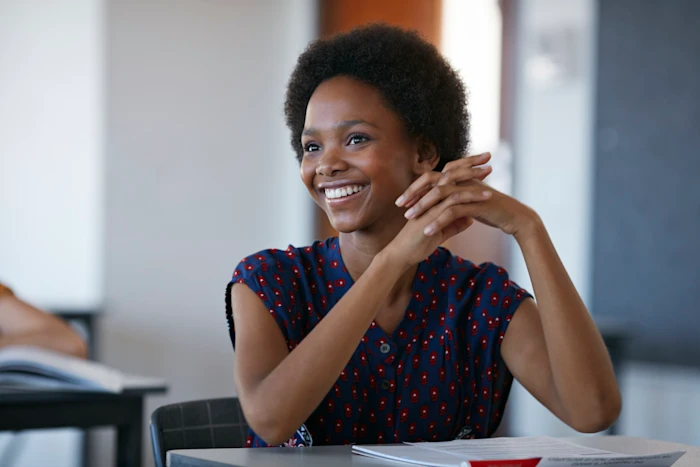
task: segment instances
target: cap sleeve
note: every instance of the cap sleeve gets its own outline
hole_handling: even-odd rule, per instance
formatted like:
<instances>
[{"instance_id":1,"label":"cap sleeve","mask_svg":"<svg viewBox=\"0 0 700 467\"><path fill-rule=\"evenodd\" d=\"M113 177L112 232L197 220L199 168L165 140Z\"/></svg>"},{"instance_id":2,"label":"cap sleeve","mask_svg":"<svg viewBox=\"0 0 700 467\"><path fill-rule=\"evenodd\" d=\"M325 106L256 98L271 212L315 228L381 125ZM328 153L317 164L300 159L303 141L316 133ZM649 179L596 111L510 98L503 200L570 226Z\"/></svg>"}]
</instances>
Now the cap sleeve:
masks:
<instances>
[{"instance_id":1,"label":"cap sleeve","mask_svg":"<svg viewBox=\"0 0 700 467\"><path fill-rule=\"evenodd\" d=\"M471 425L486 436L491 436L500 423L513 378L501 355L501 345L513 315L521 303L531 295L511 280L506 270L492 263L482 263L478 268L478 273L470 279L469 287L474 289L474 306L468 323L469 351L472 368L476 370L472 377L472 396L478 400L477 410Z\"/></svg>"},{"instance_id":2,"label":"cap sleeve","mask_svg":"<svg viewBox=\"0 0 700 467\"><path fill-rule=\"evenodd\" d=\"M284 265L284 258L278 258L275 254L275 250L265 250L244 258L234 270L233 276L226 289L226 314L231 342L235 349L235 328L231 300L231 288L237 284L244 284L258 296L277 323L289 346L291 342L298 338L295 334L290 321L292 314L292 305L289 300L285 277L285 272L294 269L291 265Z\"/></svg>"}]
</instances>

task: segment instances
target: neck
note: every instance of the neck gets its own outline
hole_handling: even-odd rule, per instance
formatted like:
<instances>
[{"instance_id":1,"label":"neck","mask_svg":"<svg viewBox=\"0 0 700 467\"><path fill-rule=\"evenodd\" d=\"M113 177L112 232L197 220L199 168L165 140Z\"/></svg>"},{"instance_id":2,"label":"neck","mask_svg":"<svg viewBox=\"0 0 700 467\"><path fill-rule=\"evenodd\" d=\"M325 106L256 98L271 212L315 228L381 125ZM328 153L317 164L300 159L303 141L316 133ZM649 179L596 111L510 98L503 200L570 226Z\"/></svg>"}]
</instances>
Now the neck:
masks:
<instances>
[{"instance_id":1,"label":"neck","mask_svg":"<svg viewBox=\"0 0 700 467\"><path fill-rule=\"evenodd\" d=\"M407 222L402 216L394 220L376 227L348 233L339 233L339 241L343 262L353 280L357 281L370 265L376 255L382 251L396 236ZM411 289L417 269L417 264L407 270L396 283L388 298L388 304L396 301Z\"/></svg>"}]
</instances>

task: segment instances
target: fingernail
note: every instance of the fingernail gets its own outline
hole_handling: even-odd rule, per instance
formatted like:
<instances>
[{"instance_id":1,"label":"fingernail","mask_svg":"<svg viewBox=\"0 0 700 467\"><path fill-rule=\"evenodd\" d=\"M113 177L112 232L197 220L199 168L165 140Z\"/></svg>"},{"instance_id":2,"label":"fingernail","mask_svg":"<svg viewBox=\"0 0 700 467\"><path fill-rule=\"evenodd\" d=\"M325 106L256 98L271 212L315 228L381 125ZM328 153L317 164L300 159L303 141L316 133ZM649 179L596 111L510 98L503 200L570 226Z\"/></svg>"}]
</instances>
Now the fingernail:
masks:
<instances>
[{"instance_id":1,"label":"fingernail","mask_svg":"<svg viewBox=\"0 0 700 467\"><path fill-rule=\"evenodd\" d=\"M415 212L414 208L410 208L412 209L407 210L405 214L404 214L407 219L412 219L415 213Z\"/></svg>"},{"instance_id":2,"label":"fingernail","mask_svg":"<svg viewBox=\"0 0 700 467\"><path fill-rule=\"evenodd\" d=\"M483 196L488 197L492 194L491 193L490 191L484 191L482 192Z\"/></svg>"},{"instance_id":3,"label":"fingernail","mask_svg":"<svg viewBox=\"0 0 700 467\"><path fill-rule=\"evenodd\" d=\"M424 229L424 234L428 236L432 235L434 233L435 229L431 224Z\"/></svg>"},{"instance_id":4,"label":"fingernail","mask_svg":"<svg viewBox=\"0 0 700 467\"><path fill-rule=\"evenodd\" d=\"M395 202L396 205L399 206L403 204L405 200L405 198L402 194Z\"/></svg>"}]
</instances>

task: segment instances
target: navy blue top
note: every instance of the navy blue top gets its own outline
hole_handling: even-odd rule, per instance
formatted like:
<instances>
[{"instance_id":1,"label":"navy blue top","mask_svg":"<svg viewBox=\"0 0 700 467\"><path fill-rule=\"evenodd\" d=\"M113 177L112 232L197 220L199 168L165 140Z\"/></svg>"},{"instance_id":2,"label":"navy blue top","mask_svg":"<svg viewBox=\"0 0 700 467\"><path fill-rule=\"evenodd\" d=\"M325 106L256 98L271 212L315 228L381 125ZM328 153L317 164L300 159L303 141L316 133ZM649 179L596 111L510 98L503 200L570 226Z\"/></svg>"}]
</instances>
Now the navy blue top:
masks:
<instances>
[{"instance_id":1,"label":"navy blue top","mask_svg":"<svg viewBox=\"0 0 700 467\"><path fill-rule=\"evenodd\" d=\"M287 445L362 444L452 440L458 438L489 436L498 428L513 379L501 356L500 345L512 316L519 305L529 294L510 280L505 270L491 263L477 265L453 255L445 248L438 248L430 257L420 263L412 287L414 292L402 321L390 336L373 322L365 334L352 357L325 398ZM226 293L227 315L231 340L235 348L235 332L230 300L230 288L235 283L244 283L258 295L279 326L291 352L354 284L343 263L338 238L333 237L308 247L265 250L243 259L236 268ZM247 446L269 446L251 430Z\"/></svg>"}]
</instances>

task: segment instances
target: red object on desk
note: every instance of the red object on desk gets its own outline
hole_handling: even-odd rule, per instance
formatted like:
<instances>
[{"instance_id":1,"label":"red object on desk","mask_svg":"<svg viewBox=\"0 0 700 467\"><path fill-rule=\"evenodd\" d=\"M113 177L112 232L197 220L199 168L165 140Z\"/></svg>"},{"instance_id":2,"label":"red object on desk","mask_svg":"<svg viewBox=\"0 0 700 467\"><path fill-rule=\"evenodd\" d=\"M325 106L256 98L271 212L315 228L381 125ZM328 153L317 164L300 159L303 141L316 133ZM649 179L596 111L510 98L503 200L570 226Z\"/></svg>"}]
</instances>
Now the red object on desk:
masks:
<instances>
[{"instance_id":1,"label":"red object on desk","mask_svg":"<svg viewBox=\"0 0 700 467\"><path fill-rule=\"evenodd\" d=\"M539 462L540 462L541 458L530 458L532 459L502 460L477 460L469 461L471 467L536 467Z\"/></svg>"}]
</instances>

